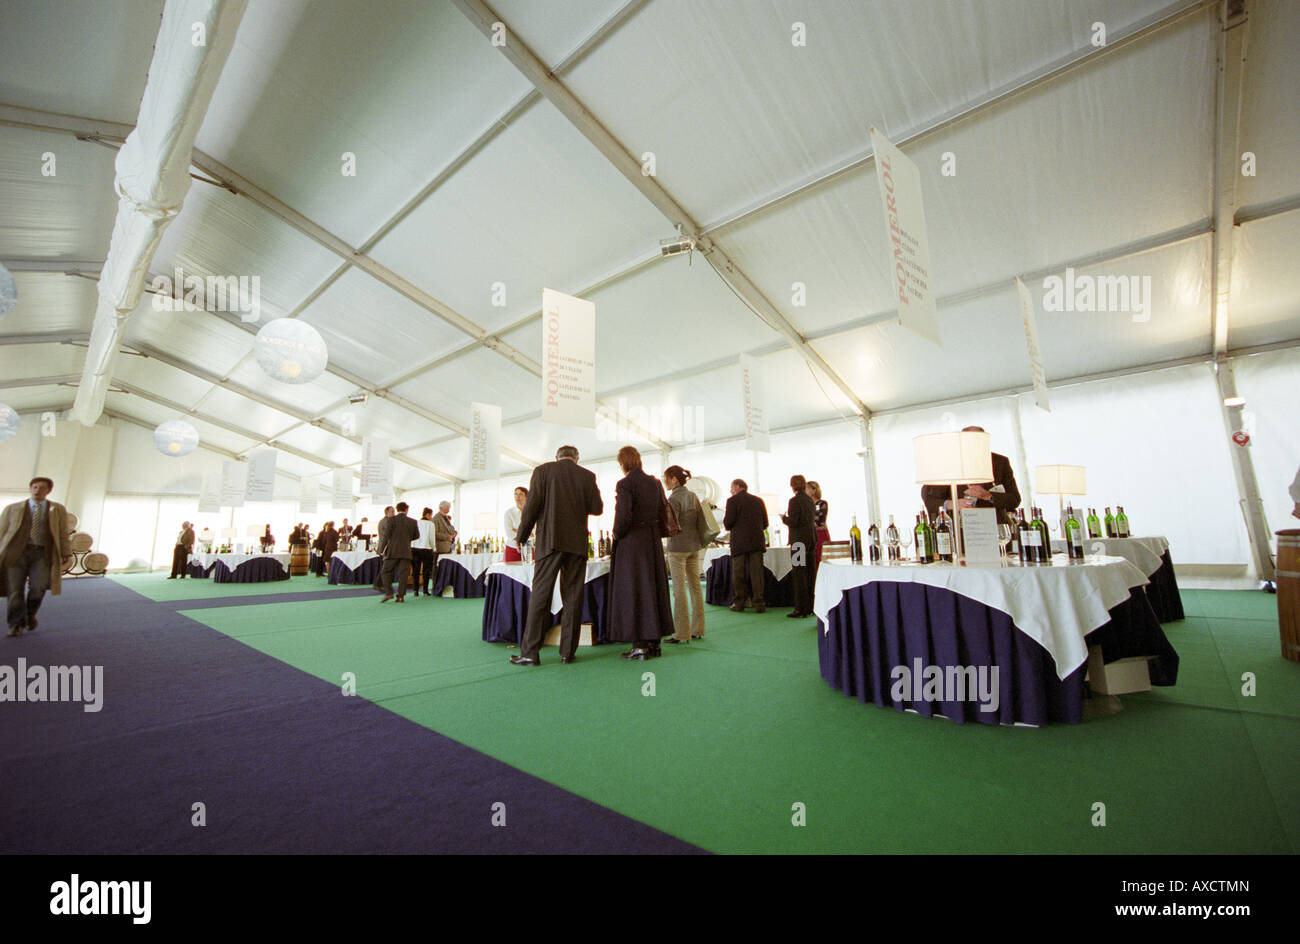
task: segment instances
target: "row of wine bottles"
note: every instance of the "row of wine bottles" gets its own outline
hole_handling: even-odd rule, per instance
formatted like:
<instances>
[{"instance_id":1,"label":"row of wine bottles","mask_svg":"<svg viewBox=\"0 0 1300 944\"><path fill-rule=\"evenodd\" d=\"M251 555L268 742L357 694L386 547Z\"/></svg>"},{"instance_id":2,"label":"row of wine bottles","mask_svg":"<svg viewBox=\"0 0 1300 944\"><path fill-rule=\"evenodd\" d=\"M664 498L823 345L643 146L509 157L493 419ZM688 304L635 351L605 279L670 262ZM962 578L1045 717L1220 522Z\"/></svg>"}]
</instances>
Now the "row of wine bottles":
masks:
<instances>
[{"instance_id":1,"label":"row of wine bottles","mask_svg":"<svg viewBox=\"0 0 1300 944\"><path fill-rule=\"evenodd\" d=\"M597 540L594 543L590 531L588 534L588 548L587 553L588 559L606 558L611 555L613 542L612 535L604 531L599 531Z\"/></svg>"},{"instance_id":2,"label":"row of wine bottles","mask_svg":"<svg viewBox=\"0 0 1300 944\"><path fill-rule=\"evenodd\" d=\"M471 537L464 540L457 539L454 552L457 554L502 553L505 547L504 539L487 536L482 537Z\"/></svg>"},{"instance_id":3,"label":"row of wine bottles","mask_svg":"<svg viewBox=\"0 0 1300 944\"><path fill-rule=\"evenodd\" d=\"M1126 538L1131 536L1129 520L1124 511L1123 506L1116 506L1118 512L1112 516L1110 507L1105 507L1104 528L1106 538ZM1095 509L1090 508L1087 518L1087 526L1089 538L1097 538L1102 536L1103 521L1098 518Z\"/></svg>"}]
</instances>

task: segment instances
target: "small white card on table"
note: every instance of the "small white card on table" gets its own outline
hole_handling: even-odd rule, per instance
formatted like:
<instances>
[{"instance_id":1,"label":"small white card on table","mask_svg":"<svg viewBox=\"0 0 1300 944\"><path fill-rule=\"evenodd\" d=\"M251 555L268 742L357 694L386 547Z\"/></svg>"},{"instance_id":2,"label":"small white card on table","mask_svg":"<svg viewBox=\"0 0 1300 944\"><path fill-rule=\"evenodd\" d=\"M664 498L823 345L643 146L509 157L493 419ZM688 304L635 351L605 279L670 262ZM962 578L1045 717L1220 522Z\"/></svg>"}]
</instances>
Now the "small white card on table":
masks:
<instances>
[{"instance_id":1,"label":"small white card on table","mask_svg":"<svg viewBox=\"0 0 1300 944\"><path fill-rule=\"evenodd\" d=\"M968 508L960 510L962 531L964 539L965 559L968 564L1000 564L1001 558L996 509L986 508Z\"/></svg>"}]
</instances>

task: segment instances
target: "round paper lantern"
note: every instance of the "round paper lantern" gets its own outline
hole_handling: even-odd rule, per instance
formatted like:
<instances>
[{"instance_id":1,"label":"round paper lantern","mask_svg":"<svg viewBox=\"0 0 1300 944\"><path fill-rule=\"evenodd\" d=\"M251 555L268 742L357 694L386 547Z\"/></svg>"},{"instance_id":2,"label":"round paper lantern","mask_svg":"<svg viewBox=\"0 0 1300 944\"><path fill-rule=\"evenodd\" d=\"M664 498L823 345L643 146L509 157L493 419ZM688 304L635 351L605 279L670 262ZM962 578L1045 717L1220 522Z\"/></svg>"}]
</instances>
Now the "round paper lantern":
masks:
<instances>
[{"instance_id":1,"label":"round paper lantern","mask_svg":"<svg viewBox=\"0 0 1300 944\"><path fill-rule=\"evenodd\" d=\"M199 446L199 435L196 429L186 421L172 420L161 424L155 429L153 437L155 448L164 455L172 457L184 456L194 451Z\"/></svg>"},{"instance_id":2,"label":"round paper lantern","mask_svg":"<svg viewBox=\"0 0 1300 944\"><path fill-rule=\"evenodd\" d=\"M21 423L19 416L15 410L4 404L0 404L0 442L5 442L17 436Z\"/></svg>"},{"instance_id":3,"label":"round paper lantern","mask_svg":"<svg viewBox=\"0 0 1300 944\"><path fill-rule=\"evenodd\" d=\"M311 382L323 372L327 364L327 350L323 338L313 327L297 319L281 318L269 322L259 330L254 343L254 354L259 364L267 375L276 381L293 384L303 384Z\"/></svg>"},{"instance_id":4,"label":"round paper lantern","mask_svg":"<svg viewBox=\"0 0 1300 944\"><path fill-rule=\"evenodd\" d=\"M0 319L10 313L17 304L17 287L13 275L0 263Z\"/></svg>"}]
</instances>

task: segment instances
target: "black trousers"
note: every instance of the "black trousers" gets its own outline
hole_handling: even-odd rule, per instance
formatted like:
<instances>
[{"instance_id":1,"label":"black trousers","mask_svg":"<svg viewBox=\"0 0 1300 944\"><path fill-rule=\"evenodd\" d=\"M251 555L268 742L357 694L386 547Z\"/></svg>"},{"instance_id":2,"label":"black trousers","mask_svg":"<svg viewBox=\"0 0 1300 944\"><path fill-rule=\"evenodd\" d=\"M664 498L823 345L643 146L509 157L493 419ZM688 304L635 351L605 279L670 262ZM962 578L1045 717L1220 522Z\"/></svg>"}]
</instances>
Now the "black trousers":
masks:
<instances>
[{"instance_id":1,"label":"black trousers","mask_svg":"<svg viewBox=\"0 0 1300 944\"><path fill-rule=\"evenodd\" d=\"M733 605L744 606L752 605L765 606L765 589L764 550L737 554L733 552L731 556L733 589L734 595Z\"/></svg>"},{"instance_id":2,"label":"black trousers","mask_svg":"<svg viewBox=\"0 0 1300 944\"><path fill-rule=\"evenodd\" d=\"M182 545L176 545L174 548L173 560L171 572L171 576L182 578L186 577L188 550Z\"/></svg>"},{"instance_id":3,"label":"black trousers","mask_svg":"<svg viewBox=\"0 0 1300 944\"><path fill-rule=\"evenodd\" d=\"M420 548L413 548L411 552L415 589L417 593L423 592L427 595L430 590L430 584L434 575L436 556L432 549Z\"/></svg>"},{"instance_id":4,"label":"black trousers","mask_svg":"<svg viewBox=\"0 0 1300 944\"><path fill-rule=\"evenodd\" d=\"M556 579L560 579L562 604L560 653L562 657L572 657L576 652L580 636L587 557L582 554L554 551L544 557L536 560L525 630L520 646L520 656L537 660L544 637L551 625L550 610Z\"/></svg>"},{"instance_id":5,"label":"black trousers","mask_svg":"<svg viewBox=\"0 0 1300 944\"><path fill-rule=\"evenodd\" d=\"M408 579L411 572L412 559L408 558L398 558L386 557L381 568L378 583L379 587L387 594L395 593L398 599L403 599L406 592Z\"/></svg>"}]
</instances>

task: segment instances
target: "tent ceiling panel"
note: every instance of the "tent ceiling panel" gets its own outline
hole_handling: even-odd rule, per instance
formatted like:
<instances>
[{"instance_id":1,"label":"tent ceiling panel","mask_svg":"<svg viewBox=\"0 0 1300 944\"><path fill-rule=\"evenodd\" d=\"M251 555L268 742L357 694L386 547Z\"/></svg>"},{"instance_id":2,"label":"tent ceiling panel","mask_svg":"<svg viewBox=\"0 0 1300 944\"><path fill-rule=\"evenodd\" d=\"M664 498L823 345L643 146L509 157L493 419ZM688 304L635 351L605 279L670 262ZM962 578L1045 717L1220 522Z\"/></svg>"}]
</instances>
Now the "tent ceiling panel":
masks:
<instances>
[{"instance_id":1,"label":"tent ceiling panel","mask_svg":"<svg viewBox=\"0 0 1300 944\"><path fill-rule=\"evenodd\" d=\"M1240 142L1242 150L1256 155L1256 175L1238 178L1238 204L1245 205L1266 202L1300 194L1300 162L1296 158L1300 145L1300 95L1295 94L1300 81L1297 66L1297 51L1300 47L1300 5L1288 0L1252 0L1250 5Z\"/></svg>"},{"instance_id":2,"label":"tent ceiling panel","mask_svg":"<svg viewBox=\"0 0 1300 944\"><path fill-rule=\"evenodd\" d=\"M223 375L235 368L252 348L252 336L215 314L206 312L156 310L153 305L154 295L146 294L128 323L125 338L126 345L137 343L161 350L169 355L213 373ZM122 364L124 358L119 358L118 365Z\"/></svg>"},{"instance_id":3,"label":"tent ceiling panel","mask_svg":"<svg viewBox=\"0 0 1300 944\"><path fill-rule=\"evenodd\" d=\"M321 332L329 348L331 362L359 376L378 382L403 373L434 356L441 350L464 343L467 335L360 270L349 269L306 309L300 317Z\"/></svg>"},{"instance_id":4,"label":"tent ceiling panel","mask_svg":"<svg viewBox=\"0 0 1300 944\"><path fill-rule=\"evenodd\" d=\"M250 400L243 396L223 388L211 388L197 408L204 414L226 419L249 431L258 433L269 439L297 422L294 417Z\"/></svg>"},{"instance_id":5,"label":"tent ceiling panel","mask_svg":"<svg viewBox=\"0 0 1300 944\"><path fill-rule=\"evenodd\" d=\"M278 450L277 463L277 470L295 475L301 478L321 474L325 472L328 467L302 458L282 450Z\"/></svg>"},{"instance_id":6,"label":"tent ceiling panel","mask_svg":"<svg viewBox=\"0 0 1300 944\"><path fill-rule=\"evenodd\" d=\"M451 435L453 431L416 415L380 398L372 397L363 404L347 404L334 410L325 417L327 421L344 428L353 428L358 436L384 438L388 440L391 448L398 449L415 442L424 442L443 435ZM350 425L346 418L352 416Z\"/></svg>"},{"instance_id":7,"label":"tent ceiling panel","mask_svg":"<svg viewBox=\"0 0 1300 944\"><path fill-rule=\"evenodd\" d=\"M31 345L0 345L0 384L25 378L71 375L80 375L85 349L58 343L44 343Z\"/></svg>"},{"instance_id":8,"label":"tent ceiling panel","mask_svg":"<svg viewBox=\"0 0 1300 944\"><path fill-rule=\"evenodd\" d=\"M314 426L302 426L278 437L278 442L329 460L333 467L343 467L359 462L361 455L361 446Z\"/></svg>"},{"instance_id":9,"label":"tent ceiling panel","mask_svg":"<svg viewBox=\"0 0 1300 944\"><path fill-rule=\"evenodd\" d=\"M404 450L413 459L434 467L446 470L466 480L470 478L468 440L461 438L440 443L436 445ZM503 455L501 459L501 473L503 477L530 473L532 469ZM554 450L546 457L550 458Z\"/></svg>"},{"instance_id":10,"label":"tent ceiling panel","mask_svg":"<svg viewBox=\"0 0 1300 944\"><path fill-rule=\"evenodd\" d=\"M425 405L451 419L459 419L467 426L469 422L469 404L474 401L493 403L502 407L503 419L540 409L541 379L527 371L509 364L499 355L484 348L459 357L394 388L394 393ZM526 354L540 359L540 347L532 349L523 349Z\"/></svg>"},{"instance_id":11,"label":"tent ceiling panel","mask_svg":"<svg viewBox=\"0 0 1300 944\"><path fill-rule=\"evenodd\" d=\"M797 0L778 0L764 4L702 4L685 0L656 0L564 77L567 85L631 152L654 151L662 184L701 224L724 218L797 182L841 165L869 147L868 126L873 123L895 134L904 133L1090 43L1090 25L1100 19L1112 34L1167 5L1166 0L1106 0L1073 5L1066 0L1001 2L995 19L983 5L955 5L947 0L926 0L899 5L833 0L810 4ZM806 46L792 44L794 23L806 24Z\"/></svg>"},{"instance_id":12,"label":"tent ceiling panel","mask_svg":"<svg viewBox=\"0 0 1300 944\"><path fill-rule=\"evenodd\" d=\"M0 31L0 102L130 124L136 121L164 5L163 0L121 0L107 4L86 3L79 0L11 0L5 3L4 29Z\"/></svg>"},{"instance_id":13,"label":"tent ceiling panel","mask_svg":"<svg viewBox=\"0 0 1300 944\"><path fill-rule=\"evenodd\" d=\"M201 445L214 446L231 452L242 453L256 445L255 441L239 435L223 427L217 426L133 395L110 391L106 398L105 409L110 412L128 416L149 427L154 427L169 420L182 419L194 426L199 434Z\"/></svg>"},{"instance_id":14,"label":"tent ceiling panel","mask_svg":"<svg viewBox=\"0 0 1300 944\"><path fill-rule=\"evenodd\" d=\"M259 277L262 322L289 313L325 280L340 262L338 257L247 199L215 186L195 184L190 190L180 215L166 228L151 267L152 274L173 276L174 267L181 267L185 276Z\"/></svg>"},{"instance_id":15,"label":"tent ceiling panel","mask_svg":"<svg viewBox=\"0 0 1300 944\"><path fill-rule=\"evenodd\" d=\"M69 135L0 126L0 230L0 259L101 260L106 256L117 210L117 200L114 190L114 151L79 141ZM58 73L58 69L42 69L42 74ZM46 154L53 154L53 165L47 164ZM42 171L51 166L54 173L47 176Z\"/></svg>"},{"instance_id":16,"label":"tent ceiling panel","mask_svg":"<svg viewBox=\"0 0 1300 944\"><path fill-rule=\"evenodd\" d=\"M1300 246L1300 211L1240 225L1235 228L1229 346L1235 348L1300 338L1300 269L1296 266L1297 250Z\"/></svg>"},{"instance_id":17,"label":"tent ceiling panel","mask_svg":"<svg viewBox=\"0 0 1300 944\"><path fill-rule=\"evenodd\" d=\"M94 281L64 275L60 272L15 272L14 277L18 292L18 300L14 309L0 321L0 336L63 331L83 331L89 336L96 298L96 285Z\"/></svg>"},{"instance_id":18,"label":"tent ceiling panel","mask_svg":"<svg viewBox=\"0 0 1300 944\"><path fill-rule=\"evenodd\" d=\"M243 362L228 375L231 382L259 393L277 404L282 404L288 408L317 415L333 404L344 399L356 389L353 385L328 373L323 374L311 383L298 385L283 383L270 379L254 359L250 358Z\"/></svg>"},{"instance_id":19,"label":"tent ceiling panel","mask_svg":"<svg viewBox=\"0 0 1300 944\"><path fill-rule=\"evenodd\" d=\"M341 0L308 3L303 0L250 5L197 140L197 146L356 247L369 238L451 160L529 90L526 81L498 61L499 55L451 4L411 0L388 0L380 5ZM356 155L356 176L343 176L342 154Z\"/></svg>"},{"instance_id":20,"label":"tent ceiling panel","mask_svg":"<svg viewBox=\"0 0 1300 944\"><path fill-rule=\"evenodd\" d=\"M524 454L534 456L543 462L553 460L558 448L563 445L572 445L579 449L582 464L587 464L591 459L613 456L623 444L633 443L644 451L653 450L642 442L617 438L617 430L596 428L589 429L545 423L538 418L507 427L503 432L510 442ZM437 448L445 448L446 444L440 444Z\"/></svg>"},{"instance_id":21,"label":"tent ceiling panel","mask_svg":"<svg viewBox=\"0 0 1300 944\"><path fill-rule=\"evenodd\" d=\"M1205 21L1195 16L1098 67L1072 74L972 122L962 123L906 152L920 168L934 282L939 297L969 290L994 280L1106 250L1193 223L1209 216L1209 163L1212 128L1213 51ZM812 330L895 309L890 287L884 211L874 173L853 175L822 190L738 225L721 237L732 257L801 329ZM807 308L790 308L791 284L797 281L807 285ZM956 155L956 176L943 177L939 170L945 152Z\"/></svg>"},{"instance_id":22,"label":"tent ceiling panel","mask_svg":"<svg viewBox=\"0 0 1300 944\"><path fill-rule=\"evenodd\" d=\"M543 287L573 293L605 276L615 265L643 254L672 232L659 214L549 103L543 102L525 112L375 246L372 256L479 325L493 331L539 309ZM505 306L493 306L494 283L505 286Z\"/></svg>"},{"instance_id":23,"label":"tent ceiling panel","mask_svg":"<svg viewBox=\"0 0 1300 944\"><path fill-rule=\"evenodd\" d=\"M34 411L38 414L47 410L58 410L70 407L75 397L75 387L64 385L46 384L35 386L7 388L0 381L0 402L18 412ZM22 422L39 421L39 415L23 417Z\"/></svg>"},{"instance_id":24,"label":"tent ceiling panel","mask_svg":"<svg viewBox=\"0 0 1300 944\"><path fill-rule=\"evenodd\" d=\"M213 387L210 383L180 369L150 357L123 356L118 359L114 375L115 381L133 385L178 403L189 405L197 404ZM232 420L240 414L236 412L231 415Z\"/></svg>"},{"instance_id":25,"label":"tent ceiling panel","mask_svg":"<svg viewBox=\"0 0 1300 944\"><path fill-rule=\"evenodd\" d=\"M497 0L490 5L498 14L544 63L554 66L561 62L589 35L594 32L623 6L626 0L572 0L563 4L538 4L529 0ZM479 40L484 42L484 37L476 31Z\"/></svg>"}]
</instances>

